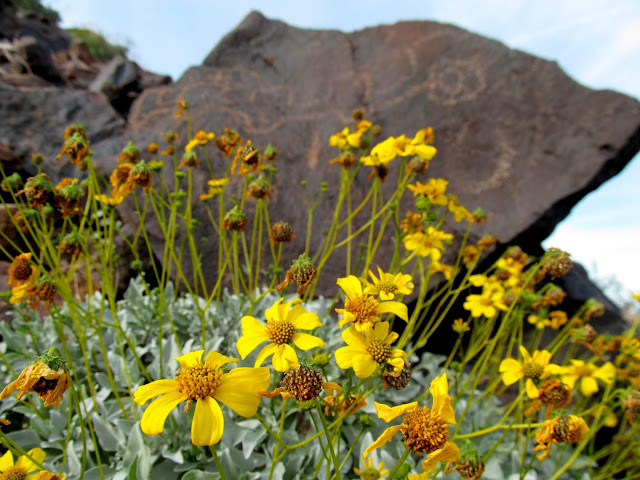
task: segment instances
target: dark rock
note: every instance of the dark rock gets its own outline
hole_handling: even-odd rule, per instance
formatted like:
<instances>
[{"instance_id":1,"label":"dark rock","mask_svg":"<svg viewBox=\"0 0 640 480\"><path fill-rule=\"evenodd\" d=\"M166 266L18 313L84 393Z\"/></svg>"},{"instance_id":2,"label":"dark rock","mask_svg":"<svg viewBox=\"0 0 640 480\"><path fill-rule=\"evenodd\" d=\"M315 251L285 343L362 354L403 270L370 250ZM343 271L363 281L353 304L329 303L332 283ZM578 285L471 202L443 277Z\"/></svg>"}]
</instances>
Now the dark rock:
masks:
<instances>
[{"instance_id":1,"label":"dark rock","mask_svg":"<svg viewBox=\"0 0 640 480\"><path fill-rule=\"evenodd\" d=\"M2 167L3 172L7 175L9 175L21 168L21 158L17 155L13 151L9 146L1 142L0 143L0 164Z\"/></svg>"},{"instance_id":2,"label":"dark rock","mask_svg":"<svg viewBox=\"0 0 640 480\"><path fill-rule=\"evenodd\" d=\"M554 63L506 47L502 44L450 25L429 22L405 22L346 34L338 31L301 30L253 12L210 53L202 66L189 69L177 83L144 92L132 107L127 135L141 145L158 140L161 131L180 128L183 141L186 129L171 117L176 100L182 95L189 102L192 127L221 132L224 127L233 128L260 147L272 142L280 151L275 187L271 200L271 219L288 221L298 233L293 243L284 245L284 267L303 250L306 216L300 179L308 179L312 185L327 180L330 188L320 208L332 209L339 183L340 167L327 163L338 151L328 146L328 136L350 123L350 111L364 107L367 118L381 125L385 136L412 133L430 124L434 129L439 153L432 162L428 175L449 179L449 191L458 195L463 206L482 206L487 212L487 222L474 233L492 232L503 246L517 241L536 246L583 196L620 171L640 148L640 105L635 99L610 91L593 91L573 81ZM335 294L335 277L344 275L345 253L343 248L324 271L317 293ZM331 215L318 211L311 250L315 251ZM357 202L369 188L368 169L362 169L352 188ZM156 252L161 252L163 238L156 224L148 222ZM376 261L384 264L393 247L390 241L382 245ZM208 248L217 249L214 232L204 227L196 235L209 238ZM215 271L216 255L203 255L203 271ZM196 172L196 187L206 184L205 168ZM194 214L207 226L205 212L196 204ZM461 235L463 226L455 224L445 227ZM393 182L386 182L386 196L394 187ZM400 211L412 208L409 197Z\"/></svg>"},{"instance_id":3,"label":"dark rock","mask_svg":"<svg viewBox=\"0 0 640 480\"><path fill-rule=\"evenodd\" d=\"M37 76L53 84L61 84L62 78L52 58L51 52L48 46L38 41L33 36L24 36L14 41L14 45L17 54L22 56L26 64L25 66L28 72ZM18 62L14 66L21 66Z\"/></svg>"},{"instance_id":4,"label":"dark rock","mask_svg":"<svg viewBox=\"0 0 640 480\"><path fill-rule=\"evenodd\" d=\"M0 116L3 120L0 124L0 142L10 144L15 154L26 160L22 167L31 174L35 174L35 168L29 160L34 153L41 153L45 159L44 169L52 178L54 182L64 176L77 176L77 169L69 164L65 166L66 156L59 162L53 162L62 146L64 128L72 123L79 122L85 125L97 162L103 156L116 155L121 148L124 122L110 106L104 95L55 87L41 88L17 88L0 83Z\"/></svg>"},{"instance_id":5,"label":"dark rock","mask_svg":"<svg viewBox=\"0 0 640 480\"><path fill-rule=\"evenodd\" d=\"M121 55L117 55L104 67L89 86L89 90L93 92L100 92L105 94L116 111L125 117L128 113L132 103L144 89L167 84L171 82L171 78L165 75L159 75L144 71L135 63Z\"/></svg>"}]
</instances>

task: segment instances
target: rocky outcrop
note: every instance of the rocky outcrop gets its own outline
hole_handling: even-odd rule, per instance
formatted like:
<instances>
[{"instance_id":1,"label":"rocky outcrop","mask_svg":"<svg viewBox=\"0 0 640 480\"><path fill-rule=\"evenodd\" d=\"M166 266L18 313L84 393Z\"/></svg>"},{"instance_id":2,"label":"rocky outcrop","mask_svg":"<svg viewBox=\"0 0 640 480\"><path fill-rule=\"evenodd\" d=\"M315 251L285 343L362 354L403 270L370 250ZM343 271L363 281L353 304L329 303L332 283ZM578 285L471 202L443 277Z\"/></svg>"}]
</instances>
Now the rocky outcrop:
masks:
<instances>
[{"instance_id":1,"label":"rocky outcrop","mask_svg":"<svg viewBox=\"0 0 640 480\"><path fill-rule=\"evenodd\" d=\"M210 53L201 66L190 69L176 84L145 92L132 108L127 134L143 145L157 138L160 131L179 128L170 114L181 94L189 102L192 126L220 132L223 127L234 128L261 147L273 142L281 153L277 161L280 178L271 201L272 219L289 221L297 232L304 231L306 216L299 180L328 181L327 209L338 192L339 166L327 163L337 152L328 145L327 138L350 122L351 110L363 107L367 117L382 126L383 135L410 134L429 124L434 128L438 153L430 165L429 176L448 178L450 190L468 207L482 206L487 212L487 223L475 233L492 232L504 246L518 240L526 250L539 244L583 196L620 171L638 150L640 141L640 105L636 100L612 91L594 91L573 81L556 64L507 47L502 44L450 25L429 22L409 22L371 28L348 34L336 31L302 30L253 12ZM325 273L320 291L333 294L335 278L344 268L344 250ZM300 234L294 243L285 247L284 262L299 255L305 238ZM354 195L364 196L369 184L365 168L354 184ZM319 215L312 249L318 245L329 215ZM215 270L215 255L204 256L205 270ZM204 185L208 173L200 169L196 185ZM381 262L393 246L382 245ZM213 233L204 229L196 235L213 238ZM458 224L447 227L460 233ZM286 189L278 190L285 177ZM194 214L204 216L204 211L196 209ZM161 237L156 238L156 248L160 248Z\"/></svg>"}]
</instances>

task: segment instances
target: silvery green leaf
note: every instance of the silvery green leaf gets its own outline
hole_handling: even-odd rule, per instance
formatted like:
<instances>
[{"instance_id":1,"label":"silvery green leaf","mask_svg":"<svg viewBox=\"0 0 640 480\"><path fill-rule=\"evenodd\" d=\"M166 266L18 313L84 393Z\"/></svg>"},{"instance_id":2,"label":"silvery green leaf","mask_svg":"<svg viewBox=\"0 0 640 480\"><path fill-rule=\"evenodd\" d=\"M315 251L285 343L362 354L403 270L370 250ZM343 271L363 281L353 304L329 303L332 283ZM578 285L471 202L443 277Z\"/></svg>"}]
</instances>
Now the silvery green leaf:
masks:
<instances>
[{"instance_id":1,"label":"silvery green leaf","mask_svg":"<svg viewBox=\"0 0 640 480\"><path fill-rule=\"evenodd\" d=\"M7 436L18 445L22 448L26 450L40 446L40 437L34 431L28 430L21 430L8 433Z\"/></svg>"},{"instance_id":2,"label":"silvery green leaf","mask_svg":"<svg viewBox=\"0 0 640 480\"><path fill-rule=\"evenodd\" d=\"M67 462L69 473L72 478L78 478L81 470L81 462L79 458L75 448L74 442L72 439L67 446Z\"/></svg>"},{"instance_id":3,"label":"silvery green leaf","mask_svg":"<svg viewBox=\"0 0 640 480\"><path fill-rule=\"evenodd\" d=\"M91 415L92 422L93 420L94 429L101 447L106 451L116 451L120 443L123 443L123 437L119 436L115 428L111 424L95 413Z\"/></svg>"},{"instance_id":4,"label":"silvery green leaf","mask_svg":"<svg viewBox=\"0 0 640 480\"><path fill-rule=\"evenodd\" d=\"M182 478L182 480L218 480L221 478L217 472L207 472L199 470L191 470L185 474Z\"/></svg>"},{"instance_id":5,"label":"silvery green leaf","mask_svg":"<svg viewBox=\"0 0 640 480\"><path fill-rule=\"evenodd\" d=\"M247 460L254 452L254 450L259 443L267 436L267 432L263 429L255 429L257 430L247 432L242 442L243 455Z\"/></svg>"}]
</instances>

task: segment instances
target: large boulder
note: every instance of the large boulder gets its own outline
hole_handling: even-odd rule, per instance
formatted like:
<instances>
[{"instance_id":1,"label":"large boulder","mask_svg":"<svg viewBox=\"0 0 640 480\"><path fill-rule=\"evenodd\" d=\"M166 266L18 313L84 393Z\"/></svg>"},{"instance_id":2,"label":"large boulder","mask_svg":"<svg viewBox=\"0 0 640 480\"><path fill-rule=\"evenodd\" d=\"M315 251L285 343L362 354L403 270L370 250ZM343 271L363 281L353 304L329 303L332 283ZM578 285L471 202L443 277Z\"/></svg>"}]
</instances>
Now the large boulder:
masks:
<instances>
[{"instance_id":1,"label":"large boulder","mask_svg":"<svg viewBox=\"0 0 640 480\"><path fill-rule=\"evenodd\" d=\"M307 179L318 188L320 180L328 181L329 191L319 208L331 209L339 186L340 167L328 163L338 152L328 144L328 137L350 122L350 111L363 107L367 117L382 126L384 135L413 134L417 129L430 125L434 128L438 153L431 165L428 175L449 179L449 189L467 207L483 206L487 213L487 222L475 233L492 232L504 246L517 240L526 249L538 246L581 198L620 171L638 151L640 140L640 102L614 91L596 91L580 85L565 74L557 64L507 47L503 44L450 25L424 21L374 27L352 33L299 29L253 12L208 55L202 66L191 68L176 84L145 91L131 108L126 136L142 146L159 139L161 131L180 130L183 143L187 132L183 118L177 125L171 114L180 95L188 101L193 128L220 131L225 127L233 128L260 147L272 143L281 151L277 163L279 171L271 201L271 219L289 221L298 234L294 243L285 246L283 261L286 265L303 250L306 217L300 180ZM345 252L342 248L325 271L317 292L334 295L336 277L344 274ZM208 248L217 250L214 233L201 206L195 205L194 214L204 225L195 235L209 238ZM311 251L318 247L331 215L326 211L316 217ZM363 168L353 185L355 197L362 197L369 187L368 170ZM161 253L163 238L159 227L149 220L153 248ZM202 255L203 271L216 271L217 254ZM195 186L203 189L209 174L203 168L196 172ZM377 261L384 263L394 245L383 242ZM127 221L137 222L127 207L119 210ZM460 235L462 227L454 224L447 227ZM216 163L216 174L222 175L222 168ZM387 182L387 193L395 186Z\"/></svg>"}]
</instances>

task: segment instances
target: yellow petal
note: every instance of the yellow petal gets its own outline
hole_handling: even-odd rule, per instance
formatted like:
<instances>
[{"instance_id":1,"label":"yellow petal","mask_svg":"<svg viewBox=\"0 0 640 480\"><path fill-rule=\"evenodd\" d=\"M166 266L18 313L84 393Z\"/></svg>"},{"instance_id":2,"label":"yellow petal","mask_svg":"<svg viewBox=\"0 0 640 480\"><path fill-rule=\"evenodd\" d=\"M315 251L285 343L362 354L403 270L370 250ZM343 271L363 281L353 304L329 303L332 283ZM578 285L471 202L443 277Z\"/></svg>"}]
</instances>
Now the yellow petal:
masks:
<instances>
[{"instance_id":1,"label":"yellow petal","mask_svg":"<svg viewBox=\"0 0 640 480\"><path fill-rule=\"evenodd\" d=\"M367 378L371 376L377 368L378 364L369 353L354 355L352 361L352 366L357 377L362 379L363 378Z\"/></svg>"},{"instance_id":2,"label":"yellow petal","mask_svg":"<svg viewBox=\"0 0 640 480\"><path fill-rule=\"evenodd\" d=\"M352 299L358 296L362 295L362 286L360 281L356 276L350 275L347 277L337 279L337 283L343 290L349 299Z\"/></svg>"},{"instance_id":3,"label":"yellow petal","mask_svg":"<svg viewBox=\"0 0 640 480\"><path fill-rule=\"evenodd\" d=\"M429 474L435 472L436 468L438 462L455 462L459 456L459 449L454 443L447 441L442 449L439 449L430 454L427 459L422 462L422 465L424 473Z\"/></svg>"},{"instance_id":4,"label":"yellow petal","mask_svg":"<svg viewBox=\"0 0 640 480\"><path fill-rule=\"evenodd\" d=\"M10 467L14 465L13 455L12 454L10 450L7 450L4 455L0 458L0 472L4 472Z\"/></svg>"},{"instance_id":5,"label":"yellow petal","mask_svg":"<svg viewBox=\"0 0 640 480\"><path fill-rule=\"evenodd\" d=\"M616 369L614 365L610 362L607 362L601 366L602 367L597 368L593 374L593 377L601 380L607 384L611 383L615 377Z\"/></svg>"},{"instance_id":6,"label":"yellow petal","mask_svg":"<svg viewBox=\"0 0 640 480\"><path fill-rule=\"evenodd\" d=\"M531 378L527 378L526 382L525 383L525 389L527 394L530 399L537 399L539 396L539 391L538 389Z\"/></svg>"},{"instance_id":7,"label":"yellow petal","mask_svg":"<svg viewBox=\"0 0 640 480\"><path fill-rule=\"evenodd\" d=\"M363 352L353 347L348 346L346 347L342 347L336 350L334 354L335 359L338 366L343 369L347 369L352 367L352 360L354 355Z\"/></svg>"},{"instance_id":8,"label":"yellow petal","mask_svg":"<svg viewBox=\"0 0 640 480\"><path fill-rule=\"evenodd\" d=\"M381 341L384 341L388 335L390 325L389 322L377 322L373 327L373 337Z\"/></svg>"},{"instance_id":9,"label":"yellow petal","mask_svg":"<svg viewBox=\"0 0 640 480\"><path fill-rule=\"evenodd\" d=\"M269 336L265 334L250 334L248 335L244 335L237 340L236 347L242 359L245 359L257 346L266 341L269 340Z\"/></svg>"},{"instance_id":10,"label":"yellow petal","mask_svg":"<svg viewBox=\"0 0 640 480\"><path fill-rule=\"evenodd\" d=\"M16 466L21 468L27 474L39 469L47 454L40 448L35 448L26 453L33 459L33 461L26 456L20 456L16 462Z\"/></svg>"},{"instance_id":11,"label":"yellow petal","mask_svg":"<svg viewBox=\"0 0 640 480\"><path fill-rule=\"evenodd\" d=\"M445 371L440 377L436 377L431 383L430 388L430 392L433 398L433 410L439 414L443 420L449 424L456 425L455 414L451 404L451 398L448 392L448 381Z\"/></svg>"},{"instance_id":12,"label":"yellow petal","mask_svg":"<svg viewBox=\"0 0 640 480\"><path fill-rule=\"evenodd\" d=\"M341 334L342 338L346 344L352 347L355 347L361 350L366 351L367 345L365 336L362 333L358 332L355 326L352 326L344 330L343 330Z\"/></svg>"},{"instance_id":13,"label":"yellow petal","mask_svg":"<svg viewBox=\"0 0 640 480\"><path fill-rule=\"evenodd\" d=\"M509 358L503 360L500 364L499 371L503 373L502 379L505 385L510 385L516 382L521 379L524 375L522 371L522 367L520 363L514 359Z\"/></svg>"},{"instance_id":14,"label":"yellow petal","mask_svg":"<svg viewBox=\"0 0 640 480\"><path fill-rule=\"evenodd\" d=\"M134 394L134 400L138 405L142 405L150 399L159 395L165 394L177 391L177 384L175 380L162 379L164 380L158 380L142 386L138 387Z\"/></svg>"},{"instance_id":15,"label":"yellow petal","mask_svg":"<svg viewBox=\"0 0 640 480\"><path fill-rule=\"evenodd\" d=\"M405 321L408 321L408 310L406 305L400 302L392 301L386 301L380 303L378 309L379 314L388 313L392 313Z\"/></svg>"},{"instance_id":16,"label":"yellow petal","mask_svg":"<svg viewBox=\"0 0 640 480\"><path fill-rule=\"evenodd\" d=\"M536 350L533 355L533 362L536 363L541 366L544 367L549 363L551 357L551 353L550 352L546 350L540 351Z\"/></svg>"},{"instance_id":17,"label":"yellow petal","mask_svg":"<svg viewBox=\"0 0 640 480\"><path fill-rule=\"evenodd\" d=\"M213 445L219 442L222 436L224 427L224 419L219 404L212 398L207 396L197 400L196 406L191 428L191 435L192 443L197 446L208 446Z\"/></svg>"},{"instance_id":18,"label":"yellow petal","mask_svg":"<svg viewBox=\"0 0 640 480\"><path fill-rule=\"evenodd\" d=\"M271 355L275 353L277 349L277 345L272 343L271 343L267 345L259 352L255 362L254 367L260 367L266 358Z\"/></svg>"},{"instance_id":19,"label":"yellow petal","mask_svg":"<svg viewBox=\"0 0 640 480\"><path fill-rule=\"evenodd\" d=\"M591 377L583 377L581 381L580 388L581 393L585 396L590 396L598 391L599 389L596 379Z\"/></svg>"},{"instance_id":20,"label":"yellow petal","mask_svg":"<svg viewBox=\"0 0 640 480\"><path fill-rule=\"evenodd\" d=\"M273 365L275 370L279 372L285 372L289 370L292 364L298 362L298 357L294 349L290 346L286 344L278 345L274 354L273 359Z\"/></svg>"},{"instance_id":21,"label":"yellow petal","mask_svg":"<svg viewBox=\"0 0 640 480\"><path fill-rule=\"evenodd\" d=\"M142 416L140 424L141 430L148 435L156 435L161 433L167 416L176 405L181 402L187 400L187 396L177 391L165 394L154 401L148 406Z\"/></svg>"},{"instance_id":22,"label":"yellow petal","mask_svg":"<svg viewBox=\"0 0 640 480\"><path fill-rule=\"evenodd\" d=\"M213 397L223 403L241 416L248 417L255 415L260 401L260 394L257 392L265 390L269 387L270 379L270 371L267 367L255 368L240 367L232 370L228 373L223 375L221 379L221 384L214 393Z\"/></svg>"},{"instance_id":23,"label":"yellow petal","mask_svg":"<svg viewBox=\"0 0 640 480\"><path fill-rule=\"evenodd\" d=\"M395 358L391 358L387 360L387 363L393 366L394 367L394 371L395 373L399 373L403 368L405 363L403 356L403 355L399 355ZM393 351L395 352L399 352L402 354L404 354L404 352L397 350Z\"/></svg>"},{"instance_id":24,"label":"yellow petal","mask_svg":"<svg viewBox=\"0 0 640 480\"><path fill-rule=\"evenodd\" d=\"M533 360L532 359L529 353L525 347L523 346L519 346L519 350L523 358L523 363L529 363Z\"/></svg>"},{"instance_id":25,"label":"yellow petal","mask_svg":"<svg viewBox=\"0 0 640 480\"><path fill-rule=\"evenodd\" d=\"M378 417L387 423L393 420L399 416L417 409L418 402L410 402L412 403L398 405L394 407L390 407L384 404L374 402Z\"/></svg>"},{"instance_id":26,"label":"yellow petal","mask_svg":"<svg viewBox=\"0 0 640 480\"><path fill-rule=\"evenodd\" d=\"M370 452L376 449L382 447L390 441L396 432L400 431L401 427L400 425L394 426L388 428L370 445L366 449L362 455L366 458Z\"/></svg>"},{"instance_id":27,"label":"yellow petal","mask_svg":"<svg viewBox=\"0 0 640 480\"><path fill-rule=\"evenodd\" d=\"M174 360L178 361L183 368L194 366L203 363L201 362L204 350L199 350L199 351L188 353L182 356L174 358Z\"/></svg>"},{"instance_id":28,"label":"yellow petal","mask_svg":"<svg viewBox=\"0 0 640 480\"><path fill-rule=\"evenodd\" d=\"M281 303L284 299L280 298L270 307L265 311L265 318L271 322L276 321L282 319L283 321L286 317L286 311L284 317L280 318L280 307L282 307Z\"/></svg>"},{"instance_id":29,"label":"yellow petal","mask_svg":"<svg viewBox=\"0 0 640 480\"><path fill-rule=\"evenodd\" d=\"M253 317L249 316L245 316L241 318L242 332L243 336L265 335L268 339L267 327L263 324Z\"/></svg>"},{"instance_id":30,"label":"yellow petal","mask_svg":"<svg viewBox=\"0 0 640 480\"><path fill-rule=\"evenodd\" d=\"M300 329L303 330L312 330L323 325L320 321L319 316L315 313L305 311L303 307L297 304L289 313L287 320L293 325L296 330Z\"/></svg>"},{"instance_id":31,"label":"yellow petal","mask_svg":"<svg viewBox=\"0 0 640 480\"><path fill-rule=\"evenodd\" d=\"M236 358L231 358L214 351L210 351L206 357L205 364L209 365L215 368L225 365L229 363L234 363L239 360Z\"/></svg>"},{"instance_id":32,"label":"yellow petal","mask_svg":"<svg viewBox=\"0 0 640 480\"><path fill-rule=\"evenodd\" d=\"M308 350L317 347L325 347L325 342L321 339L312 335L304 333L295 333L292 338L293 341L296 346L297 347L302 350Z\"/></svg>"}]
</instances>

